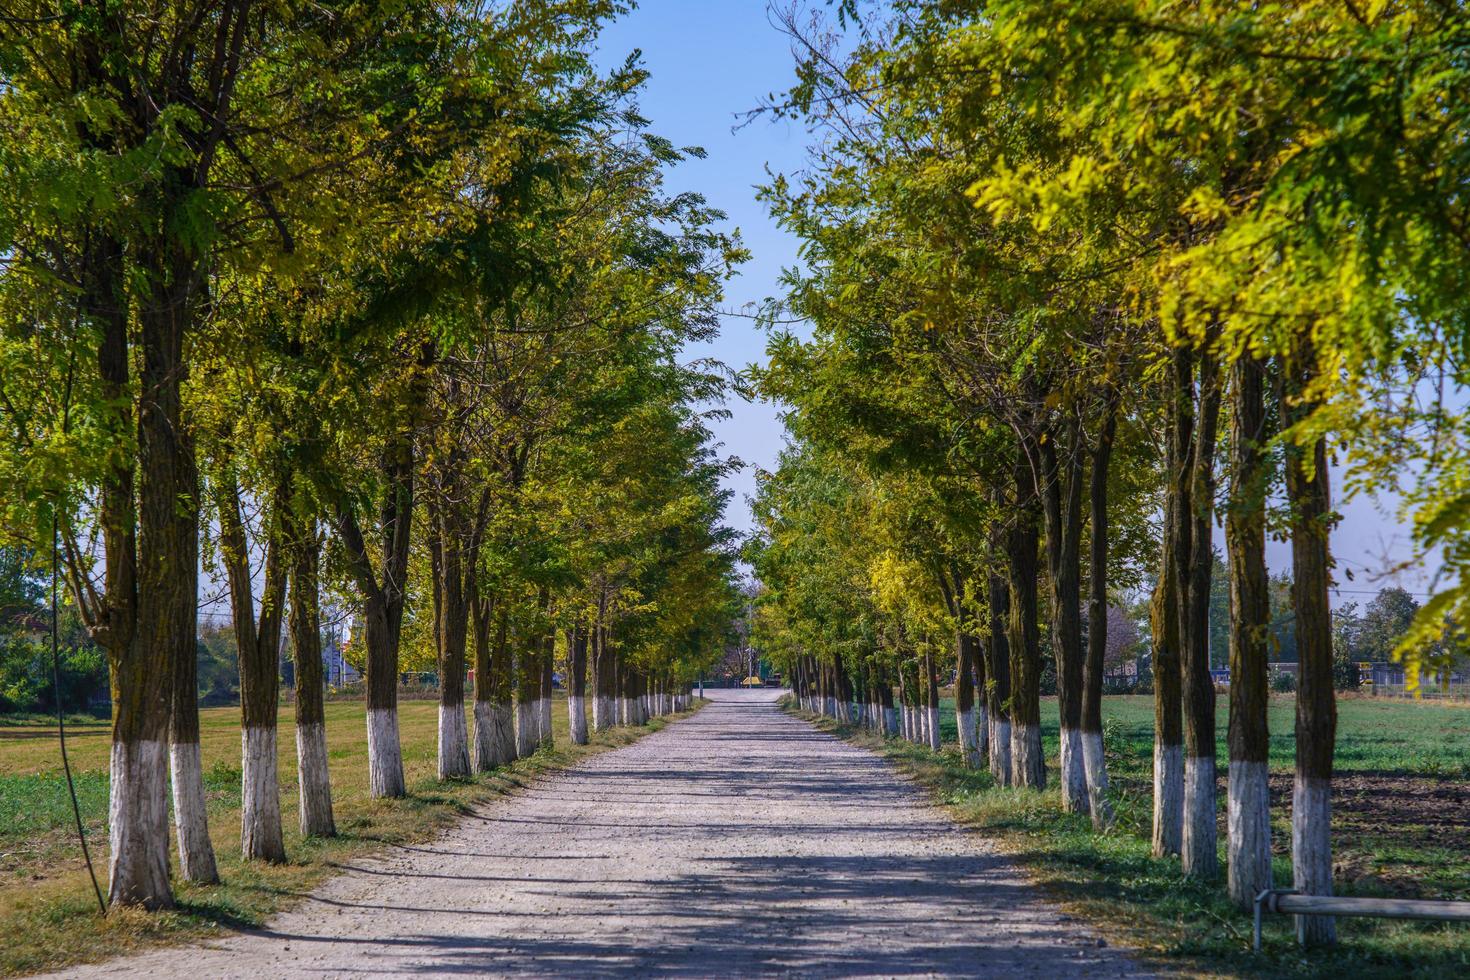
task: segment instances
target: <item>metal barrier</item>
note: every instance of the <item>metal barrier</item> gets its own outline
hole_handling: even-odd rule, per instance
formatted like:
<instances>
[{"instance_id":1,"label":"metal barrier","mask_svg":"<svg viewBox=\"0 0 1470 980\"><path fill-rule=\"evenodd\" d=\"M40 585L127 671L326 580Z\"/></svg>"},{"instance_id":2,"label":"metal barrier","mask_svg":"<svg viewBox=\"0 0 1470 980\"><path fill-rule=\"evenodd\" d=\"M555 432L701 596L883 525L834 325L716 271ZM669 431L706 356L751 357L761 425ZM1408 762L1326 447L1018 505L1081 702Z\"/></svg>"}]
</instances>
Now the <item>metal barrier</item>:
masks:
<instances>
[{"instance_id":1,"label":"metal barrier","mask_svg":"<svg viewBox=\"0 0 1470 980\"><path fill-rule=\"evenodd\" d=\"M1470 922L1470 902L1412 900L1306 895L1290 890L1264 890L1254 900L1254 950L1260 952L1263 912L1299 915L1320 915Z\"/></svg>"}]
</instances>

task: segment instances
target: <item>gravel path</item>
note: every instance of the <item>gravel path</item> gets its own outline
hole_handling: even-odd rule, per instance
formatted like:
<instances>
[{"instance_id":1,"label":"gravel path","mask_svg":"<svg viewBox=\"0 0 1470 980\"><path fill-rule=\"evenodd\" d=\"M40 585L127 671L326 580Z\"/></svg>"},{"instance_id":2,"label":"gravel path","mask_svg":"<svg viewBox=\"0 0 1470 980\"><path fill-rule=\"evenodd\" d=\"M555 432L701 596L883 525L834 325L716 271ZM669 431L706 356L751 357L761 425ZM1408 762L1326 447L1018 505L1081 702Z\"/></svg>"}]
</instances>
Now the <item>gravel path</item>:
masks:
<instances>
[{"instance_id":1,"label":"gravel path","mask_svg":"<svg viewBox=\"0 0 1470 980\"><path fill-rule=\"evenodd\" d=\"M983 975L1057 978L1144 975L1133 962L1043 900L1015 866L978 835L961 831L877 756L818 732L776 708L772 692L719 692L703 712L623 749L603 754L512 798L486 806L433 844L402 848L347 869L265 930L237 935L205 947L165 950L68 972L67 976L172 978L440 975L811 976Z\"/></svg>"}]
</instances>

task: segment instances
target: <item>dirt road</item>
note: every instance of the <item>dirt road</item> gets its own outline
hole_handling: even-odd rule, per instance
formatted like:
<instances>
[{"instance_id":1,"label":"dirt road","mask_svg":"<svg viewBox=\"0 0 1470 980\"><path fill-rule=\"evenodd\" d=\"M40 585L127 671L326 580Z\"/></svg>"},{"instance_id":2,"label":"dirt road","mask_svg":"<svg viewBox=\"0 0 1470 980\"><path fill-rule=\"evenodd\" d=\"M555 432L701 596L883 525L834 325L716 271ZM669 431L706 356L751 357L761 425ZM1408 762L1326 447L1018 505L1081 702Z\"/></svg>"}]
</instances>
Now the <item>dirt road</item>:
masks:
<instances>
[{"instance_id":1,"label":"dirt road","mask_svg":"<svg viewBox=\"0 0 1470 980\"><path fill-rule=\"evenodd\" d=\"M1143 975L1128 958L1052 908L1010 863L977 835L959 830L880 758L823 734L776 709L770 692L711 692L716 702L695 716L620 750L601 755L508 800L489 805L432 845L398 848L372 862L354 866L265 930L230 937L205 947L167 950L67 972L66 976L175 978L415 975L842 976L975 975L1061 978Z\"/></svg>"}]
</instances>

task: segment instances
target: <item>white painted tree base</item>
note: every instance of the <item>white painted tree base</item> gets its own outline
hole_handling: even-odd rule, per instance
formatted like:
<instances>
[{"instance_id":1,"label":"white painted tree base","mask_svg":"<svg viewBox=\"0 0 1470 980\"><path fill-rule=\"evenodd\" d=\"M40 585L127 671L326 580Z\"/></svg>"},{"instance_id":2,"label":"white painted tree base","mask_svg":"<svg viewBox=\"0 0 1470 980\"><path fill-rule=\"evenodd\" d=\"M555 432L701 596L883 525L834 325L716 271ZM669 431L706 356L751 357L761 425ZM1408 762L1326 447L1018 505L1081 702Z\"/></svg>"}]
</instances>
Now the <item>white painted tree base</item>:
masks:
<instances>
[{"instance_id":1,"label":"white painted tree base","mask_svg":"<svg viewBox=\"0 0 1470 980\"><path fill-rule=\"evenodd\" d=\"M540 746L549 748L554 744L552 724L552 710L550 698L543 698L537 701L537 717L539 738L538 742Z\"/></svg>"},{"instance_id":2,"label":"white painted tree base","mask_svg":"<svg viewBox=\"0 0 1470 980\"><path fill-rule=\"evenodd\" d=\"M393 708L369 708L366 714L370 795L374 798L387 798L400 797L405 794L405 786L400 745L397 711Z\"/></svg>"},{"instance_id":3,"label":"white painted tree base","mask_svg":"<svg viewBox=\"0 0 1470 980\"><path fill-rule=\"evenodd\" d=\"M941 735L939 723L939 709L935 707L928 707L925 711L926 720L925 731L927 744L930 749L937 752L941 750Z\"/></svg>"},{"instance_id":4,"label":"white painted tree base","mask_svg":"<svg viewBox=\"0 0 1470 980\"><path fill-rule=\"evenodd\" d=\"M572 695L568 699L569 723L570 737L572 744L583 745L588 744L589 739L587 721L585 697Z\"/></svg>"},{"instance_id":5,"label":"white painted tree base","mask_svg":"<svg viewBox=\"0 0 1470 980\"><path fill-rule=\"evenodd\" d=\"M1272 887L1270 814L1269 805L1269 768L1267 762L1232 760L1229 765L1227 793L1227 889L1232 901L1242 910L1252 909L1255 896Z\"/></svg>"},{"instance_id":6,"label":"white painted tree base","mask_svg":"<svg viewBox=\"0 0 1470 980\"><path fill-rule=\"evenodd\" d=\"M977 741L976 719L974 709L957 712L957 724L959 741L966 766L973 769L978 769L980 765L980 756Z\"/></svg>"},{"instance_id":7,"label":"white painted tree base","mask_svg":"<svg viewBox=\"0 0 1470 980\"><path fill-rule=\"evenodd\" d=\"M1293 888L1303 894L1326 896L1332 894L1332 858L1330 828L1331 814L1331 793L1330 780L1297 775L1293 791L1292 839ZM1335 942L1335 919L1327 916L1297 916L1298 941L1305 946L1329 945Z\"/></svg>"},{"instance_id":8,"label":"white painted tree base","mask_svg":"<svg viewBox=\"0 0 1470 980\"><path fill-rule=\"evenodd\" d=\"M1180 855L1182 843L1183 799L1183 745L1164 745L1155 741L1153 778L1154 794L1152 850L1155 857Z\"/></svg>"},{"instance_id":9,"label":"white painted tree base","mask_svg":"<svg viewBox=\"0 0 1470 980\"><path fill-rule=\"evenodd\" d=\"M246 727L242 731L242 855L247 860L262 860L279 864L286 860L283 838L279 794L277 755L277 730L275 726Z\"/></svg>"},{"instance_id":10,"label":"white painted tree base","mask_svg":"<svg viewBox=\"0 0 1470 980\"><path fill-rule=\"evenodd\" d=\"M1059 748L1060 779L1063 806L1068 812L1087 813L1089 807L1086 775L1084 764L1081 733L1079 729L1065 727L1060 730Z\"/></svg>"},{"instance_id":11,"label":"white painted tree base","mask_svg":"<svg viewBox=\"0 0 1470 980\"><path fill-rule=\"evenodd\" d=\"M197 883L213 883L218 881L217 867L208 828L199 743L173 743L170 747L170 768L176 832L181 876L184 880Z\"/></svg>"},{"instance_id":12,"label":"white painted tree base","mask_svg":"<svg viewBox=\"0 0 1470 980\"><path fill-rule=\"evenodd\" d=\"M472 773L468 745L468 733L463 702L451 705L440 703L438 715L438 744L437 773L439 779L466 778Z\"/></svg>"},{"instance_id":13,"label":"white painted tree base","mask_svg":"<svg viewBox=\"0 0 1470 980\"><path fill-rule=\"evenodd\" d=\"M883 709L885 734L889 736L894 736L898 735L900 730L897 709L892 707Z\"/></svg>"},{"instance_id":14,"label":"white painted tree base","mask_svg":"<svg viewBox=\"0 0 1470 980\"><path fill-rule=\"evenodd\" d=\"M1184 761L1184 799L1181 850L1181 870L1188 876L1209 880L1218 875L1218 863L1217 800L1214 757L1187 756Z\"/></svg>"},{"instance_id":15,"label":"white painted tree base","mask_svg":"<svg viewBox=\"0 0 1470 980\"><path fill-rule=\"evenodd\" d=\"M1112 825L1114 816L1107 794L1109 783L1106 767L1105 748L1101 731L1081 732L1082 755L1089 807L1094 828L1101 831Z\"/></svg>"},{"instance_id":16,"label":"white painted tree base","mask_svg":"<svg viewBox=\"0 0 1470 980\"><path fill-rule=\"evenodd\" d=\"M1011 751L1012 739L1011 724L1007 719L993 720L990 742L990 771L997 784L1001 786L1011 786L1012 770Z\"/></svg>"},{"instance_id":17,"label":"white painted tree base","mask_svg":"<svg viewBox=\"0 0 1470 980\"><path fill-rule=\"evenodd\" d=\"M973 729L976 739L976 758L971 767L977 769L981 767L988 756L990 724L987 709L982 704L976 709L978 712L977 721Z\"/></svg>"},{"instance_id":18,"label":"white painted tree base","mask_svg":"<svg viewBox=\"0 0 1470 980\"><path fill-rule=\"evenodd\" d=\"M165 776L169 766L167 745L161 740L126 742L113 742L110 763L109 834L109 904L142 906L149 909L172 908L173 902L169 878L167 786Z\"/></svg>"},{"instance_id":19,"label":"white painted tree base","mask_svg":"<svg viewBox=\"0 0 1470 980\"><path fill-rule=\"evenodd\" d=\"M323 722L296 726L296 738L298 765L299 813L299 827L303 836L335 837L335 827L332 803L325 727Z\"/></svg>"},{"instance_id":20,"label":"white painted tree base","mask_svg":"<svg viewBox=\"0 0 1470 980\"><path fill-rule=\"evenodd\" d=\"M517 758L527 758L535 753L540 744L540 731L536 700L527 702L517 702L515 706L515 745Z\"/></svg>"},{"instance_id":21,"label":"white painted tree base","mask_svg":"<svg viewBox=\"0 0 1470 980\"><path fill-rule=\"evenodd\" d=\"M1012 770L1012 785L1037 789L1045 788L1045 769L1040 726L1017 724L1013 723L1011 744Z\"/></svg>"},{"instance_id":22,"label":"white painted tree base","mask_svg":"<svg viewBox=\"0 0 1470 980\"><path fill-rule=\"evenodd\" d=\"M515 744L512 708L510 704L477 700L474 707L475 725L475 768L477 772L487 772L510 763L515 759Z\"/></svg>"}]
</instances>

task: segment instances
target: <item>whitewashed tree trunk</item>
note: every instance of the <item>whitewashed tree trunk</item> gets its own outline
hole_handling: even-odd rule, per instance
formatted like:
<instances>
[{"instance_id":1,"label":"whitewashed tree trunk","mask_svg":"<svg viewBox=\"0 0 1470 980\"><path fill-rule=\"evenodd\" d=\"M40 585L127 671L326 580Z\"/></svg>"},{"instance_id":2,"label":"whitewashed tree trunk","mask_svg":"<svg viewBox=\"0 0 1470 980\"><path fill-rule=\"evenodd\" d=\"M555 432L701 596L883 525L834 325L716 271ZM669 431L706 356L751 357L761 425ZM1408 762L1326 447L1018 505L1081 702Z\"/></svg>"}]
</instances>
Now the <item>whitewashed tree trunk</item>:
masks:
<instances>
[{"instance_id":1,"label":"whitewashed tree trunk","mask_svg":"<svg viewBox=\"0 0 1470 980\"><path fill-rule=\"evenodd\" d=\"M581 696L570 695L568 702L570 738L573 744L582 745L588 744L589 738L586 713L585 698Z\"/></svg>"},{"instance_id":2,"label":"whitewashed tree trunk","mask_svg":"<svg viewBox=\"0 0 1470 980\"><path fill-rule=\"evenodd\" d=\"M988 755L990 725L988 712L983 702L977 702L977 720L972 730L975 734L976 740L976 760L972 768L980 768L984 763Z\"/></svg>"},{"instance_id":3,"label":"whitewashed tree trunk","mask_svg":"<svg viewBox=\"0 0 1470 980\"><path fill-rule=\"evenodd\" d=\"M1003 718L993 720L990 738L990 771L997 785L1004 786L1011 785L1012 770L1011 755L1012 738L1011 723Z\"/></svg>"},{"instance_id":4,"label":"whitewashed tree trunk","mask_svg":"<svg viewBox=\"0 0 1470 980\"><path fill-rule=\"evenodd\" d=\"M370 794L373 798L402 797L406 792L401 756L397 707L368 708L366 716Z\"/></svg>"},{"instance_id":5,"label":"whitewashed tree trunk","mask_svg":"<svg viewBox=\"0 0 1470 980\"><path fill-rule=\"evenodd\" d=\"M526 758L534 754L539 746L540 738L540 728L537 716L537 700L517 701L515 708L515 741L517 758Z\"/></svg>"},{"instance_id":6,"label":"whitewashed tree trunk","mask_svg":"<svg viewBox=\"0 0 1470 980\"><path fill-rule=\"evenodd\" d=\"M552 699L543 697L538 703L539 740L541 745L551 747L554 743L552 723Z\"/></svg>"},{"instance_id":7,"label":"whitewashed tree trunk","mask_svg":"<svg viewBox=\"0 0 1470 980\"><path fill-rule=\"evenodd\" d=\"M321 723L297 724L296 735L298 766L298 783L300 803L299 826L303 836L331 837L336 834L332 804L325 725Z\"/></svg>"},{"instance_id":8,"label":"whitewashed tree trunk","mask_svg":"<svg viewBox=\"0 0 1470 980\"><path fill-rule=\"evenodd\" d=\"M1012 785L1040 788L1045 784L1045 769L1040 726L1036 725L1017 724L1013 722L1011 755L1012 761Z\"/></svg>"},{"instance_id":9,"label":"whitewashed tree trunk","mask_svg":"<svg viewBox=\"0 0 1470 980\"><path fill-rule=\"evenodd\" d=\"M964 759L967 767L976 769L980 768L981 760L977 742L977 731L975 714L973 710L958 712L956 718L958 730L959 741Z\"/></svg>"},{"instance_id":10,"label":"whitewashed tree trunk","mask_svg":"<svg viewBox=\"0 0 1470 980\"><path fill-rule=\"evenodd\" d=\"M476 747L475 762L476 772L487 772L511 762L516 758L512 705L505 703L477 700L474 706Z\"/></svg>"},{"instance_id":11,"label":"whitewashed tree trunk","mask_svg":"<svg viewBox=\"0 0 1470 980\"><path fill-rule=\"evenodd\" d=\"M292 550L289 591L290 603L289 630L292 641L296 683L294 703L295 735L298 765L299 829L304 837L331 837L336 835L331 793L325 723L323 661L322 657L319 588L320 538L314 520L297 527L295 515L288 507L282 514L283 525Z\"/></svg>"},{"instance_id":12,"label":"whitewashed tree trunk","mask_svg":"<svg viewBox=\"0 0 1470 980\"><path fill-rule=\"evenodd\" d=\"M113 742L110 767L109 844L109 904L142 906L149 909L173 908L168 859L167 749L163 740Z\"/></svg>"},{"instance_id":13,"label":"whitewashed tree trunk","mask_svg":"<svg viewBox=\"0 0 1470 980\"><path fill-rule=\"evenodd\" d=\"M1266 762L1232 760L1229 766L1227 794L1228 891L1237 907L1248 908L1260 892L1272 887L1270 810L1269 805L1269 768Z\"/></svg>"},{"instance_id":14,"label":"whitewashed tree trunk","mask_svg":"<svg viewBox=\"0 0 1470 980\"><path fill-rule=\"evenodd\" d=\"M280 811L277 754L277 730L275 726L246 727L242 731L242 852L247 859L255 859L278 863L286 861Z\"/></svg>"},{"instance_id":15,"label":"whitewashed tree trunk","mask_svg":"<svg viewBox=\"0 0 1470 980\"><path fill-rule=\"evenodd\" d=\"M175 824L181 875L185 880L198 883L212 883L218 881L218 872L207 823L207 809L203 781L199 742L174 742L169 749Z\"/></svg>"},{"instance_id":16,"label":"whitewashed tree trunk","mask_svg":"<svg viewBox=\"0 0 1470 980\"><path fill-rule=\"evenodd\" d=\"M941 734L939 720L939 711L937 707L930 706L925 710L927 743L930 749L937 752L941 750Z\"/></svg>"},{"instance_id":17,"label":"whitewashed tree trunk","mask_svg":"<svg viewBox=\"0 0 1470 980\"><path fill-rule=\"evenodd\" d=\"M896 707L885 707L883 711L885 730L885 734L890 735L898 735L900 728Z\"/></svg>"},{"instance_id":18,"label":"whitewashed tree trunk","mask_svg":"<svg viewBox=\"0 0 1470 980\"><path fill-rule=\"evenodd\" d=\"M1165 745L1156 740L1154 759L1153 855L1157 856L1178 855L1181 849L1184 789L1183 748L1181 744Z\"/></svg>"},{"instance_id":19,"label":"whitewashed tree trunk","mask_svg":"<svg viewBox=\"0 0 1470 980\"><path fill-rule=\"evenodd\" d=\"M1181 845L1181 868L1185 874L1208 879L1217 876L1218 869L1217 799L1214 758L1187 756L1185 760L1184 785L1184 816Z\"/></svg>"},{"instance_id":20,"label":"whitewashed tree trunk","mask_svg":"<svg viewBox=\"0 0 1470 980\"><path fill-rule=\"evenodd\" d=\"M1113 811L1107 797L1108 783L1104 745L1101 732L1082 732L1082 750L1088 797L1088 802L1095 829L1104 829L1113 823Z\"/></svg>"},{"instance_id":21,"label":"whitewashed tree trunk","mask_svg":"<svg viewBox=\"0 0 1470 980\"><path fill-rule=\"evenodd\" d=\"M1068 727L1060 730L1060 772L1063 806L1069 812L1088 813L1088 795L1082 743L1082 734L1080 729Z\"/></svg>"},{"instance_id":22,"label":"whitewashed tree trunk","mask_svg":"<svg viewBox=\"0 0 1470 980\"><path fill-rule=\"evenodd\" d=\"M1298 774L1293 791L1292 849L1293 887L1304 894L1326 896L1333 894L1331 838L1331 784L1329 779L1305 777ZM1296 916L1298 941L1305 946L1329 945L1335 942L1335 920L1329 916Z\"/></svg>"},{"instance_id":23,"label":"whitewashed tree trunk","mask_svg":"<svg viewBox=\"0 0 1470 980\"><path fill-rule=\"evenodd\" d=\"M440 704L438 715L438 742L437 775L440 780L468 777L472 771L468 746L469 738L463 702L455 704Z\"/></svg>"}]
</instances>

